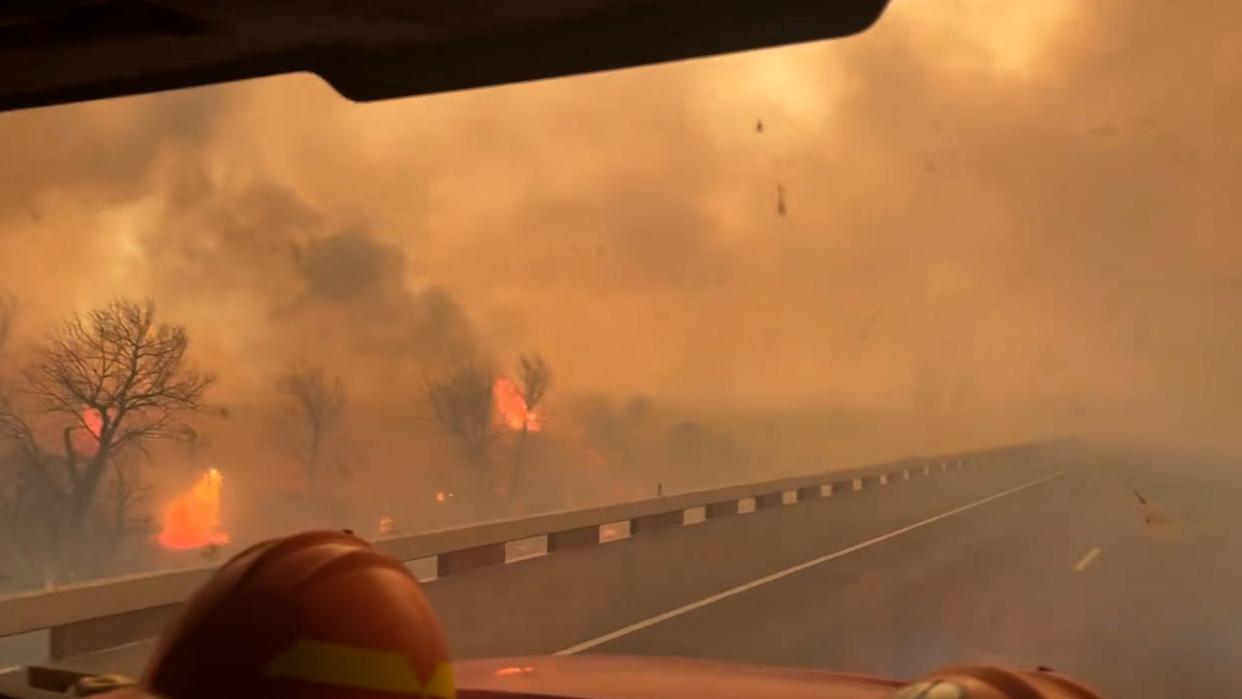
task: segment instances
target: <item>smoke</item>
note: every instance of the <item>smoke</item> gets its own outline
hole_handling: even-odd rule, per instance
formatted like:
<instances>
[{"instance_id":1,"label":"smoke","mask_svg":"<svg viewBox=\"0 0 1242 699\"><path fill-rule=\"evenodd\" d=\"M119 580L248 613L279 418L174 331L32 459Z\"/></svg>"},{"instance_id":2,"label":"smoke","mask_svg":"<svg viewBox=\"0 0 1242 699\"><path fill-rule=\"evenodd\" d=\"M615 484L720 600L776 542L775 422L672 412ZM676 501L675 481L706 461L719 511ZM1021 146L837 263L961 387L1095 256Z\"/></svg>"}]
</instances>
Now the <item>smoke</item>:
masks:
<instances>
[{"instance_id":1,"label":"smoke","mask_svg":"<svg viewBox=\"0 0 1242 699\"><path fill-rule=\"evenodd\" d=\"M421 375L475 353L503 358L534 347L556 367L547 431L578 432L616 464L656 463L678 449L707 464L725 457L738 478L1055 434L1102 433L1230 443L1242 384L1242 241L1233 233L1242 214L1231 187L1242 153L1233 125L1242 118L1237 30L1242 10L1229 4L897 2L874 29L856 38L585 77L363 105L349 104L312 78L294 76L176 93L0 115L6 157L0 165L0 273L22 302L24 329L117 294L154 296L169 318L190 326L198 359L221 375L220 395L238 406L262 405L278 367L306 358L342 376L375 464L374 481L423 486L448 471L432 429L413 428ZM645 418L627 422L624 396L650 395ZM577 396L609 396L592 414Z\"/></svg>"},{"instance_id":2,"label":"smoke","mask_svg":"<svg viewBox=\"0 0 1242 699\"><path fill-rule=\"evenodd\" d=\"M336 325L340 334L354 337L353 349L364 354L378 354L385 357L402 357L424 364L444 364L456 358L469 357L474 350L471 327L461 306L447 290L434 286L418 291L411 289L406 279L407 262L404 252L397 246L382 242L364 231L351 229L316 240L298 252L297 275L303 286L303 296L288 313L293 316L321 312L326 307L333 310L329 322Z\"/></svg>"}]
</instances>

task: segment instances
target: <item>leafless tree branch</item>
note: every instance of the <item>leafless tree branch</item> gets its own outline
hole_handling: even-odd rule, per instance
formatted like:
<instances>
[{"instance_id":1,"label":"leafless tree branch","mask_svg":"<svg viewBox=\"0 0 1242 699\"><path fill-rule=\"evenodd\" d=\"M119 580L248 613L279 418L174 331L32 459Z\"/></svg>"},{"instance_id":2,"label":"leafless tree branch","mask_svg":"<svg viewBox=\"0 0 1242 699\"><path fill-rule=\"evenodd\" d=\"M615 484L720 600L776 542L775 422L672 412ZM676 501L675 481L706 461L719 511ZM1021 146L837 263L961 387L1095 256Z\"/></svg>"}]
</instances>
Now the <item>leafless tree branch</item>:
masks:
<instances>
[{"instance_id":1,"label":"leafless tree branch","mask_svg":"<svg viewBox=\"0 0 1242 699\"><path fill-rule=\"evenodd\" d=\"M458 439L480 478L488 477L491 467L489 450L495 436L493 384L493 373L482 368L471 360L462 364L440 376L425 378L426 394L437 420L443 428Z\"/></svg>"},{"instance_id":2,"label":"leafless tree branch","mask_svg":"<svg viewBox=\"0 0 1242 699\"><path fill-rule=\"evenodd\" d=\"M544 398L551 382L551 368L547 361L538 353L519 356L518 380L527 412L534 412ZM518 437L513 456L513 464L510 487L511 491L516 493L526 454L531 421L526 420Z\"/></svg>"},{"instance_id":3,"label":"leafless tree branch","mask_svg":"<svg viewBox=\"0 0 1242 699\"><path fill-rule=\"evenodd\" d=\"M551 382L551 367L540 354L536 353L531 355L522 355L519 359L519 368L518 377L526 406L529 411L535 410L544 397Z\"/></svg>"},{"instance_id":4,"label":"leafless tree branch","mask_svg":"<svg viewBox=\"0 0 1242 699\"><path fill-rule=\"evenodd\" d=\"M186 418L204 408L203 396L214 380L212 375L191 369L186 359L190 339L184 327L158 323L154 303L115 300L103 308L76 315L50 333L36 349L35 360L21 373L25 383L20 393L28 399L30 410L22 410L12 395L0 395L0 442L7 446L18 470L45 491L48 497L66 503L63 536L72 542L82 535L88 512L94 507L101 482L110 471L121 509L131 511L139 488L133 477L121 472L121 463L132 452L143 452L153 440L193 438L194 433ZM54 448L43 448L37 436L47 427L60 432L60 443Z\"/></svg>"},{"instance_id":5,"label":"leafless tree branch","mask_svg":"<svg viewBox=\"0 0 1242 699\"><path fill-rule=\"evenodd\" d=\"M288 446L305 470L308 480L314 482L321 476L325 465L332 465L338 472L345 473L343 460L328 453L328 443L339 429L346 405L346 390L340 377L329 377L321 367L302 365L288 370L277 379L277 390L285 397L293 424L288 437Z\"/></svg>"}]
</instances>

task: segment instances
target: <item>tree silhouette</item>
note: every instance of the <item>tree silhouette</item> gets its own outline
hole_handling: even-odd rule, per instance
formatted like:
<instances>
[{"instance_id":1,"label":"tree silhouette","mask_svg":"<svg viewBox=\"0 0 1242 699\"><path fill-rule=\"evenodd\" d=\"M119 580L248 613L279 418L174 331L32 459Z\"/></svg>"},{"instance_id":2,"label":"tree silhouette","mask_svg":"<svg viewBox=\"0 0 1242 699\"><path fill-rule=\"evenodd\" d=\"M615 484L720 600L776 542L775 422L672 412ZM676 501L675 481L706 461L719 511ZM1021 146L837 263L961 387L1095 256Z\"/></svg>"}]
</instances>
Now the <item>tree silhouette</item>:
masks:
<instances>
[{"instance_id":1,"label":"tree silhouette","mask_svg":"<svg viewBox=\"0 0 1242 699\"><path fill-rule=\"evenodd\" d=\"M193 440L196 435L186 418L204 408L203 397L214 377L194 370L186 363L190 337L184 327L158 323L154 303L115 300L103 308L73 316L35 348L33 362L22 371L18 387L0 397L0 440L7 448L3 503L11 525L24 526L18 519L30 515L32 505L43 514L39 544L61 555L51 566L62 568L75 547L80 555L89 539L98 548L97 532L87 530L88 518L96 513L113 528L123 528L139 492L133 476L122 471L130 456L145 453L152 440ZM115 508L111 516L95 512L103 480L111 475Z\"/></svg>"},{"instance_id":2,"label":"tree silhouette","mask_svg":"<svg viewBox=\"0 0 1242 699\"><path fill-rule=\"evenodd\" d=\"M329 443L340 427L346 404L346 391L340 377L328 377L321 367L302 365L290 369L277 379L277 389L285 397L287 412L290 422L284 435L287 447L298 461L311 484L319 480L326 466L331 465L343 472L343 464L338 456L331 453Z\"/></svg>"}]
</instances>

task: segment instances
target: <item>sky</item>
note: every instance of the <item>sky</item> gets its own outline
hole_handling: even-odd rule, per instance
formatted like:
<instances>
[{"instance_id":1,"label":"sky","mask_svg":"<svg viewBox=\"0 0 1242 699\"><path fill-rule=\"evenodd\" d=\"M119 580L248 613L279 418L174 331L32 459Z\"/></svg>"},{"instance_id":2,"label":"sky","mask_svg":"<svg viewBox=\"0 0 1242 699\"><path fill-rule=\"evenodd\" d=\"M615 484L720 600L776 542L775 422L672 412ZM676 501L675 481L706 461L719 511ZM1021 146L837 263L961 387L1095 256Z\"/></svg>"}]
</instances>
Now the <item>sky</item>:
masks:
<instances>
[{"instance_id":1,"label":"sky","mask_svg":"<svg viewBox=\"0 0 1242 699\"><path fill-rule=\"evenodd\" d=\"M539 350L557 376L548 410L576 395L646 396L690 415L853 415L871 427L843 437L839 425L804 420L800 440L821 431L858 443L840 454L897 456L1058 434L1106 434L1230 445L1242 407L1242 237L1237 236L1242 80L1236 2L1104 1L896 0L875 28L858 37L595 75L365 104L349 103L313 76L301 75L0 115L0 284L18 299L17 336L29 341L57 319L115 296L151 296L166 319L190 328L195 362L219 374L215 400L244 406L268 401L273 374L293 360L314 361L345 377L358 414L416 414L421 376L475 354L509 366L520 352ZM777 213L777 186L785 190L786 215Z\"/></svg>"}]
</instances>

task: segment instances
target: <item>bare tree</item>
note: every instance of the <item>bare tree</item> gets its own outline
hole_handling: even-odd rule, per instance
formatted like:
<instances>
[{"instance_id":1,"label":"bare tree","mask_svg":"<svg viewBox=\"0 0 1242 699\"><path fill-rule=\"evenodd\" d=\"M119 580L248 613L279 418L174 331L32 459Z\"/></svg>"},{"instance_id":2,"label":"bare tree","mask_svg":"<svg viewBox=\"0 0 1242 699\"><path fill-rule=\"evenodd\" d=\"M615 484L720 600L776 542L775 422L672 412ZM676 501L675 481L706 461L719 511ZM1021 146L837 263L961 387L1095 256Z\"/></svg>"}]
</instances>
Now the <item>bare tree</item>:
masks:
<instances>
[{"instance_id":1,"label":"bare tree","mask_svg":"<svg viewBox=\"0 0 1242 699\"><path fill-rule=\"evenodd\" d=\"M185 419L204 407L202 400L214 377L188 368L186 357L190 339L184 327L157 323L154 304L117 300L103 308L72 317L35 350L36 361L22 373L23 384L17 394L27 399L25 409L11 396L0 401L0 438L21 475L15 480L26 495L38 491L38 499L53 503L54 521L48 525L59 545L81 543L88 518L95 507L102 480L111 473L123 494L118 499L127 509L134 502L135 484L119 471L128 457L143 453L153 440L193 438L195 433ZM56 446L47 449L39 439L49 425L60 431ZM109 520L121 523L129 518L112 516Z\"/></svg>"},{"instance_id":2,"label":"bare tree","mask_svg":"<svg viewBox=\"0 0 1242 699\"><path fill-rule=\"evenodd\" d=\"M551 381L551 367L539 353L529 355L522 355L519 359L518 381L521 394L528 414L533 413L543 400ZM514 457L511 490L516 491L525 456L527 443L531 426L531 419L525 419L514 452Z\"/></svg>"},{"instance_id":3,"label":"bare tree","mask_svg":"<svg viewBox=\"0 0 1242 699\"><path fill-rule=\"evenodd\" d=\"M104 523L108 537L106 544L106 556L110 558L116 554L128 536L148 533L151 525L150 518L145 515L145 505L149 490L136 471L135 465L116 458L110 466L113 473L107 498L104 516Z\"/></svg>"},{"instance_id":4,"label":"bare tree","mask_svg":"<svg viewBox=\"0 0 1242 699\"><path fill-rule=\"evenodd\" d=\"M41 585L55 579L57 545L60 540L56 525L65 520L65 501L56 497L25 464L20 449L5 446L0 453L0 583L15 581L28 585Z\"/></svg>"},{"instance_id":5,"label":"bare tree","mask_svg":"<svg viewBox=\"0 0 1242 699\"><path fill-rule=\"evenodd\" d=\"M485 486L492 473L490 449L495 436L493 384L493 373L481 368L474 362L466 362L440 376L426 378L426 392L437 421L447 431L458 439L481 485Z\"/></svg>"},{"instance_id":6,"label":"bare tree","mask_svg":"<svg viewBox=\"0 0 1242 699\"><path fill-rule=\"evenodd\" d=\"M540 354L536 353L531 355L522 355L519 359L519 367L518 378L523 397L528 411L534 411L544 397L551 382L551 371L550 366Z\"/></svg>"},{"instance_id":7,"label":"bare tree","mask_svg":"<svg viewBox=\"0 0 1242 699\"><path fill-rule=\"evenodd\" d=\"M330 452L329 442L339 429L346 404L346 390L340 378L327 376L321 367L302 365L289 370L277 379L277 388L287 401L287 412L292 422L287 433L288 447L305 471L308 481L314 483L321 477L325 466L331 465L341 472L345 466L340 458Z\"/></svg>"}]
</instances>

